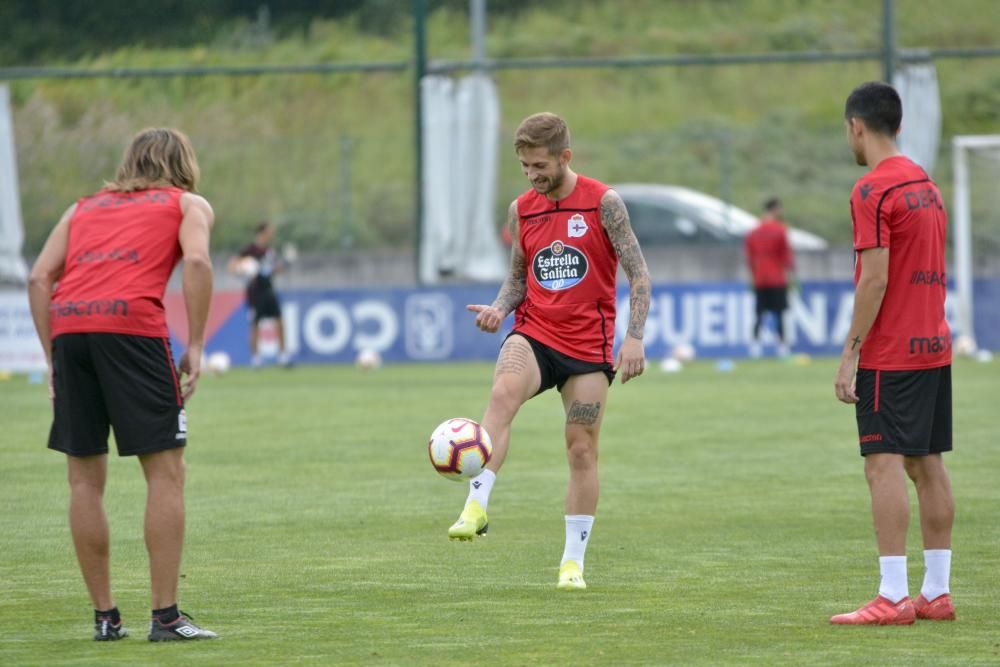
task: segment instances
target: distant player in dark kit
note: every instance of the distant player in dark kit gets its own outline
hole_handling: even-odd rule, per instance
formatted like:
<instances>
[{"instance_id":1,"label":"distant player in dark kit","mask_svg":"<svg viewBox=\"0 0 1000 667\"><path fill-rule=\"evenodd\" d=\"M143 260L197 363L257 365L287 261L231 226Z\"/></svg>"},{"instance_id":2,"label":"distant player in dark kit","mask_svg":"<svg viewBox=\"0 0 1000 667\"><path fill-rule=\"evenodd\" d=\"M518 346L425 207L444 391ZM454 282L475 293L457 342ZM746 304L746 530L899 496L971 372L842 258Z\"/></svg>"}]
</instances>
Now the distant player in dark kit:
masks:
<instances>
[{"instance_id":1,"label":"distant player in dark kit","mask_svg":"<svg viewBox=\"0 0 1000 667\"><path fill-rule=\"evenodd\" d=\"M184 533L184 448L187 442L185 404L195 390L199 377L213 277L208 245L214 214L207 200L194 193L200 173L194 152L186 136L173 129L146 129L134 137L111 184L69 207L50 235L30 274L29 297L32 314L49 366L49 392L55 412L48 447L67 455L70 490L70 525L79 564L95 610L95 641L118 640L128 635L112 595L110 576L110 535L103 500L107 474L109 429L113 427L119 455L138 457L148 485L145 519L145 539L149 557L153 609L148 638L152 641L207 639L217 635L194 624L177 606L177 592ZM171 355L163 299L173 268L183 259L183 297L188 317L188 346L180 361L180 380Z\"/></svg>"},{"instance_id":2,"label":"distant player in dark kit","mask_svg":"<svg viewBox=\"0 0 1000 667\"><path fill-rule=\"evenodd\" d=\"M785 337L783 317L788 307L788 273L794 270L794 258L788 239L787 229L783 221L783 204L779 198L771 198L764 205L765 214L754 229L747 234L744 245L755 294L755 321L750 349L750 357L761 357L760 329L765 315L771 313L774 318L778 339L777 356L786 357L789 352Z\"/></svg>"},{"instance_id":3,"label":"distant player in dark kit","mask_svg":"<svg viewBox=\"0 0 1000 667\"><path fill-rule=\"evenodd\" d=\"M457 522L449 530L450 539L469 540L486 532L488 499L509 447L511 422L523 403L553 386L561 393L565 416L564 430L570 475L565 511L566 540L556 588L563 590L586 589L583 577L584 555L591 533L598 500L598 440L610 383L620 371L622 384L644 372L643 332L650 302L650 278L643 256L630 226L628 214L620 196L608 186L570 170L570 134L564 121L552 113L540 113L523 120L515 135L515 148L522 170L533 187L512 202L507 215L513 241L510 272L493 304L467 306L476 316L476 325L485 332L496 332L507 315L515 312L514 329L502 345L496 365L490 401L482 421L495 449L487 470L472 480L466 504ZM617 359L612 358L616 309L616 275L619 261L631 285L629 323Z\"/></svg>"},{"instance_id":4,"label":"distant player in dark kit","mask_svg":"<svg viewBox=\"0 0 1000 667\"><path fill-rule=\"evenodd\" d=\"M861 85L848 96L845 109L847 139L857 162L872 169L855 184L850 200L856 258L854 312L834 383L838 400L855 405L861 453L870 490L881 576L877 597L856 611L831 617L831 624L911 625L915 619L954 620L955 613L950 594L951 538L954 515L954 498L941 453L952 450L951 338L945 315L945 256L947 217L938 187L920 167L898 151L895 139L901 126L902 106L898 93L888 84L874 82ZM916 484L924 551L925 574L919 598L911 602L907 580L906 539L910 513L907 476Z\"/></svg>"},{"instance_id":5,"label":"distant player in dark kit","mask_svg":"<svg viewBox=\"0 0 1000 667\"><path fill-rule=\"evenodd\" d=\"M250 322L250 344L252 365L257 368L263 364L259 351L259 334L260 322L264 320L273 320L279 345L279 363L287 367L291 367L291 358L286 347L280 302L273 286L273 275L285 271L287 266L272 246L275 233L274 225L265 221L256 227L254 241L245 247L229 262L228 269L232 273L240 273L249 279L246 288L247 309ZM256 263L254 272L248 276L241 272L241 261L245 258L252 258Z\"/></svg>"}]
</instances>

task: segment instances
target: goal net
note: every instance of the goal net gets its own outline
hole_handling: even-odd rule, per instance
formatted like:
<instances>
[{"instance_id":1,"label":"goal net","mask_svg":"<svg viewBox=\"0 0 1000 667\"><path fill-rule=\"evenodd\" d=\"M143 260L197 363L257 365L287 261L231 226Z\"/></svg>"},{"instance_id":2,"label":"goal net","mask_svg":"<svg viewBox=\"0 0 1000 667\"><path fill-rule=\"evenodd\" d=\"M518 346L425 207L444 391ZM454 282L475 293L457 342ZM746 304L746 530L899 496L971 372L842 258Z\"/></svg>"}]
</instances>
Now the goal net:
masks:
<instances>
[{"instance_id":1,"label":"goal net","mask_svg":"<svg viewBox=\"0 0 1000 667\"><path fill-rule=\"evenodd\" d=\"M1000 263L1000 171L1000 135L967 135L953 137L954 191L954 203L951 215L953 225L955 286L955 335L967 337L975 345L973 281L978 266L985 270Z\"/></svg>"}]
</instances>

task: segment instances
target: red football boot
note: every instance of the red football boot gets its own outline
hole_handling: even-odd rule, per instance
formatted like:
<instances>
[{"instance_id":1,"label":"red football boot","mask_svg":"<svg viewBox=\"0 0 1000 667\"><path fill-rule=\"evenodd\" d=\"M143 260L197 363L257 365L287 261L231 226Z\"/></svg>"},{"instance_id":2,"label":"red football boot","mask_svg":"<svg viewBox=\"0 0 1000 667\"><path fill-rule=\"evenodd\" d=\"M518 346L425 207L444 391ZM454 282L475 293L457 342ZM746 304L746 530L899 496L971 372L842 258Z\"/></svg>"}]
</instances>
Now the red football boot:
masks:
<instances>
[{"instance_id":1,"label":"red football boot","mask_svg":"<svg viewBox=\"0 0 1000 667\"><path fill-rule=\"evenodd\" d=\"M917 619L927 620L952 621L956 619L955 610L950 595L946 593L928 601L922 593L913 603Z\"/></svg>"},{"instance_id":2,"label":"red football boot","mask_svg":"<svg viewBox=\"0 0 1000 667\"><path fill-rule=\"evenodd\" d=\"M905 597L895 604L880 595L854 612L832 616L830 620L831 624L864 625L909 625L914 623L916 616L913 603L909 597Z\"/></svg>"}]
</instances>

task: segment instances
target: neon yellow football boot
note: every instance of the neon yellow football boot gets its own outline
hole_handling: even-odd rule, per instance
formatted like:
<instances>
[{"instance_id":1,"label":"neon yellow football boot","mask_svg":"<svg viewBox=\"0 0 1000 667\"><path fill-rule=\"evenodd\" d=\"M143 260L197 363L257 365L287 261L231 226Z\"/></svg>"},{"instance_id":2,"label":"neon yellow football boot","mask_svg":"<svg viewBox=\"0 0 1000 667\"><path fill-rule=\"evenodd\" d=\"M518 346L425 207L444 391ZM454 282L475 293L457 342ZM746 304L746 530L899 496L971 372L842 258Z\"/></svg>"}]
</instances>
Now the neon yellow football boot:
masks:
<instances>
[{"instance_id":1,"label":"neon yellow football boot","mask_svg":"<svg viewBox=\"0 0 1000 667\"><path fill-rule=\"evenodd\" d=\"M478 501L472 499L466 505L457 521L448 529L448 537L453 540L471 541L474 537L484 535L488 529L488 521L487 514Z\"/></svg>"},{"instance_id":2,"label":"neon yellow football boot","mask_svg":"<svg viewBox=\"0 0 1000 667\"><path fill-rule=\"evenodd\" d=\"M560 567L557 588L559 590L585 590L587 587L581 570L576 562L572 560L568 560Z\"/></svg>"}]
</instances>

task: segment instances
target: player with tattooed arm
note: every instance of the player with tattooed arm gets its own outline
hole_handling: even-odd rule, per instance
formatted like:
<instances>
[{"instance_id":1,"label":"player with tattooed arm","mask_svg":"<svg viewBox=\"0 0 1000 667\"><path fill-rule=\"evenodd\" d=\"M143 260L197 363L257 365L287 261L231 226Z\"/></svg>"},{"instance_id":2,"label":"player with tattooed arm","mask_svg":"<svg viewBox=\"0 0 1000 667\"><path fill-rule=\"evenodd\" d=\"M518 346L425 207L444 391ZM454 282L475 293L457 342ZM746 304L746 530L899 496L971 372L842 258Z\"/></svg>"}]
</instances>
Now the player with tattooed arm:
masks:
<instances>
[{"instance_id":1,"label":"player with tattooed arm","mask_svg":"<svg viewBox=\"0 0 1000 667\"><path fill-rule=\"evenodd\" d=\"M523 120L516 133L514 145L522 170L532 187L509 205L508 222L513 241L510 272L492 305L468 305L480 330L496 333L507 314L515 313L514 328L502 344L495 370L490 400L482 421L494 444L493 456L486 471L470 481L470 491L462 515L449 530L450 539L469 540L486 532L488 497L508 451L512 419L527 400L554 386L561 393L565 414L565 437L570 476L565 506L566 538L557 587L563 590L584 589L584 557L598 503L598 442L609 386L620 371L622 384L642 373L645 367L643 333L650 302L650 276L621 197L608 186L570 170L570 133L564 120L551 113L538 113ZM631 285L628 331L616 358L612 358L616 308L616 277L619 261Z\"/></svg>"}]
</instances>

